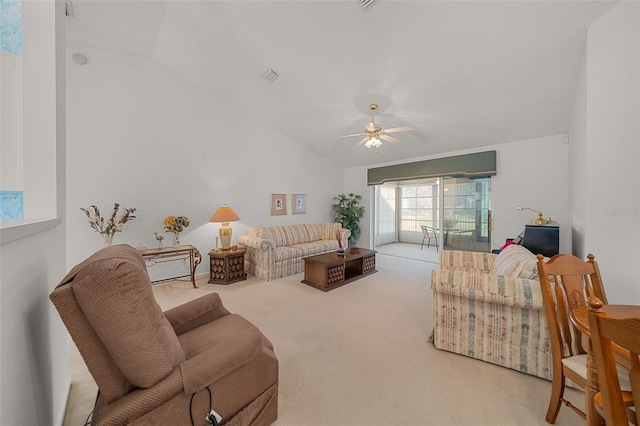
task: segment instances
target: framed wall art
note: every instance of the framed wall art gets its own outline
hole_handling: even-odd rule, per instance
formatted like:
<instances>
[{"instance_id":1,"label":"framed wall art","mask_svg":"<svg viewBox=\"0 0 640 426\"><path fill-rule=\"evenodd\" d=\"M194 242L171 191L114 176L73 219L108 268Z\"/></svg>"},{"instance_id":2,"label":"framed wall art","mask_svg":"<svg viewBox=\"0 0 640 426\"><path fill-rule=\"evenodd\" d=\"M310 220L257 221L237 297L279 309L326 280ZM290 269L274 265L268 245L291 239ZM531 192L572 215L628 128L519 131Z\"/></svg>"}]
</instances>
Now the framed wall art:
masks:
<instances>
[{"instance_id":1,"label":"framed wall art","mask_svg":"<svg viewBox=\"0 0 640 426\"><path fill-rule=\"evenodd\" d=\"M286 194L271 194L271 215L287 215Z\"/></svg>"},{"instance_id":2,"label":"framed wall art","mask_svg":"<svg viewBox=\"0 0 640 426\"><path fill-rule=\"evenodd\" d=\"M306 194L292 194L292 214L305 214L306 212Z\"/></svg>"}]
</instances>

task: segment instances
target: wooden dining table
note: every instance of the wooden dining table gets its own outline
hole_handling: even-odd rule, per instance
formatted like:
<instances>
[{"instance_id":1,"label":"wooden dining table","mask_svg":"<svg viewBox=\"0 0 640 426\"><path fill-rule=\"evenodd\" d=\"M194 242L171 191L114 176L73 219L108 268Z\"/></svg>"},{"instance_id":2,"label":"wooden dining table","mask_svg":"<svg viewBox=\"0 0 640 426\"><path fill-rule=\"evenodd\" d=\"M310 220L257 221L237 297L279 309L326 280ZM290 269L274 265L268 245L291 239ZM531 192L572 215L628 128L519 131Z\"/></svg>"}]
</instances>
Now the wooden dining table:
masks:
<instances>
[{"instance_id":1,"label":"wooden dining table","mask_svg":"<svg viewBox=\"0 0 640 426\"><path fill-rule=\"evenodd\" d=\"M582 337L581 342L587 353L587 381L585 389L585 405L586 421L588 426L595 425L605 425L604 420L595 409L594 396L599 390L596 365L592 354L590 326L588 316L588 305L571 310L570 315L571 321L581 333ZM604 305L602 308L608 318L628 318L635 317L640 318L640 306L634 305ZM619 364L626 369L630 369L630 353L614 344L613 347L616 358Z\"/></svg>"}]
</instances>

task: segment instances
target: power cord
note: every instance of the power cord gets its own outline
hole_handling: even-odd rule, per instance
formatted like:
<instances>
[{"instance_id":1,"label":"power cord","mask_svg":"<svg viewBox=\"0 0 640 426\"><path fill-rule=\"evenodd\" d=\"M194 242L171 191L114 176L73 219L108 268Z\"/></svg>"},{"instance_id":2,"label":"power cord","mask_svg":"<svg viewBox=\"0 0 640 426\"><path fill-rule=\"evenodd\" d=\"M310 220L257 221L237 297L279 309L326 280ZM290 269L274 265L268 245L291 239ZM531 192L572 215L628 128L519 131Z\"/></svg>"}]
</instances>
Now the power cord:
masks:
<instances>
[{"instance_id":1,"label":"power cord","mask_svg":"<svg viewBox=\"0 0 640 426\"><path fill-rule=\"evenodd\" d=\"M206 388L209 394L209 409L205 416L205 418L208 422L214 426L218 426L220 419L216 417L217 413L212 409L213 400L212 393L208 385ZM191 426L195 426L193 415L193 400L197 392L192 394L190 401L190 412Z\"/></svg>"},{"instance_id":2,"label":"power cord","mask_svg":"<svg viewBox=\"0 0 640 426\"><path fill-rule=\"evenodd\" d=\"M83 426L87 426L92 424L92 416L94 412L93 409L89 414Z\"/></svg>"}]
</instances>

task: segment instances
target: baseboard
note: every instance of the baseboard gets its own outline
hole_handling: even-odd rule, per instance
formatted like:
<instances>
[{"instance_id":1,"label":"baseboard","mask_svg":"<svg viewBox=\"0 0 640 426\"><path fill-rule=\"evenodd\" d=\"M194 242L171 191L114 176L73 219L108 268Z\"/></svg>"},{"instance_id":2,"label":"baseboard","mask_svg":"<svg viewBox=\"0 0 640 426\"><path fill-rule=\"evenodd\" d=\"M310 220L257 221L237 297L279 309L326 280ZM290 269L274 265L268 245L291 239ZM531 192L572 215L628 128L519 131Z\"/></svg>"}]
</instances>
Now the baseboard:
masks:
<instances>
[{"instance_id":1,"label":"baseboard","mask_svg":"<svg viewBox=\"0 0 640 426\"><path fill-rule=\"evenodd\" d=\"M65 395L61 404L62 405L57 412L60 414L54 423L55 426L63 426L70 394L71 386L71 377L67 375L67 379L66 390Z\"/></svg>"}]
</instances>

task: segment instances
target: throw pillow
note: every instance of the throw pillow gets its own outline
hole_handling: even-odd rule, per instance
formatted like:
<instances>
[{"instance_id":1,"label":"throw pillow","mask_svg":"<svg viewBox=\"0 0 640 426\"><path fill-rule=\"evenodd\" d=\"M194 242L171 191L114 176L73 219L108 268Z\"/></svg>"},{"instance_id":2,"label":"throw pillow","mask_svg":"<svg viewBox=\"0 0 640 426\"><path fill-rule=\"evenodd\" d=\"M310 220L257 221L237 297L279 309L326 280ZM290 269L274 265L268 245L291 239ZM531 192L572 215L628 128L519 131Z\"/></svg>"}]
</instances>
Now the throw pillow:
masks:
<instances>
[{"instance_id":1,"label":"throw pillow","mask_svg":"<svg viewBox=\"0 0 640 426\"><path fill-rule=\"evenodd\" d=\"M497 255L494 263L489 273L495 275L510 276L531 279L537 279L538 277L536 256L524 247L516 244L513 244L508 246Z\"/></svg>"}]
</instances>

